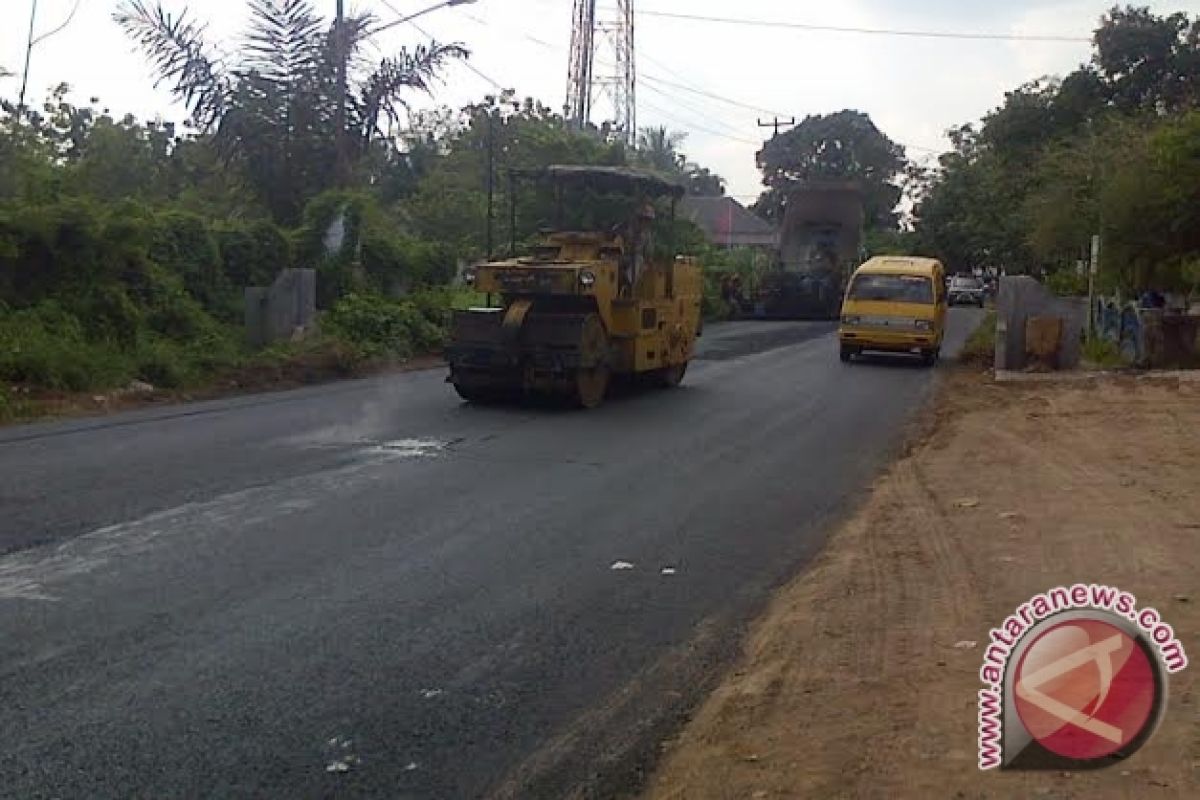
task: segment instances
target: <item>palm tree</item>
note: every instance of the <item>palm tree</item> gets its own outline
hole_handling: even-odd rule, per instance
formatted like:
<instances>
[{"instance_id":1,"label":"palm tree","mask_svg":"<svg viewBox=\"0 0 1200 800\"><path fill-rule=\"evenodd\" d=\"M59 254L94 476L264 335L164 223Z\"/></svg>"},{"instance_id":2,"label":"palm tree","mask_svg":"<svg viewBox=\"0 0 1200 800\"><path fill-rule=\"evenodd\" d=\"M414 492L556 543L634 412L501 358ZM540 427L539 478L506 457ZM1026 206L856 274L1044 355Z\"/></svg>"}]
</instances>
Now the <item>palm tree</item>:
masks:
<instances>
[{"instance_id":1,"label":"palm tree","mask_svg":"<svg viewBox=\"0 0 1200 800\"><path fill-rule=\"evenodd\" d=\"M369 16L351 17L339 25L325 23L307 0L250 0L251 20L237 64L227 64L206 39L206 28L191 17L186 9L176 15L165 10L159 0L123 0L113 17L144 51L157 74L157 85L166 83L187 108L194 125L214 142L225 161L238 164L278 220L295 223L306 199L335 184L339 155L335 144L341 138L352 166L385 134L384 127L398 123L405 108L404 95L411 90L430 92L440 72L450 61L470 55L461 45L430 43L369 64L362 50L373 19ZM343 41L353 80L347 90L344 135L338 137L339 99L337 74L339 43Z\"/></svg>"},{"instance_id":2,"label":"palm tree","mask_svg":"<svg viewBox=\"0 0 1200 800\"><path fill-rule=\"evenodd\" d=\"M669 176L677 176L681 174L685 160L679 149L687 137L686 133L669 130L666 126L642 127L637 138L637 151L639 159L647 166Z\"/></svg>"}]
</instances>

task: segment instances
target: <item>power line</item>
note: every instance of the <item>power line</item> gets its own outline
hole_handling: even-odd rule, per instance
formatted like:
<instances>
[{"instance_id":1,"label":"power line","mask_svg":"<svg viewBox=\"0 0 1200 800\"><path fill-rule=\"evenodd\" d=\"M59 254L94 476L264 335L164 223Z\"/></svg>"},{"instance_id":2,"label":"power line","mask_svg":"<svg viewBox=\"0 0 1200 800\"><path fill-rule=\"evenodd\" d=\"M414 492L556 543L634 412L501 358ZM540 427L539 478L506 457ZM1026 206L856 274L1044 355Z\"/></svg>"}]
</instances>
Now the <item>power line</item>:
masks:
<instances>
[{"instance_id":1,"label":"power line","mask_svg":"<svg viewBox=\"0 0 1200 800\"><path fill-rule=\"evenodd\" d=\"M643 88L648 91L671 101L672 105L690 113L699 119L705 120L705 124L715 125L736 138L740 133L744 133L744 129L733 125L713 116L709 110L682 102L679 98L648 83L643 83Z\"/></svg>"},{"instance_id":2,"label":"power line","mask_svg":"<svg viewBox=\"0 0 1200 800\"><path fill-rule=\"evenodd\" d=\"M668 80L641 70L639 77L650 91L672 100L676 104L689 108L655 85L675 89L759 114L782 117L792 114L747 103L690 85ZM759 146L762 142L709 129L701 125L685 122L674 116L675 120L692 126L699 130L721 138ZM534 36L521 29L520 36L545 49L562 53L562 48ZM900 143L908 149L936 155L945 152L945 148L936 148ZM660 61L642 54L641 57L669 73L682 78L677 72ZM489 22L471 13L465 13L466 18L485 28L493 27ZM638 11L642 14L662 15L666 12L654 12ZM661 113L670 114L652 105L646 104ZM733 127L723 123L718 123L729 130ZM698 113L694 107L689 107L693 113ZM390 6L388 0L380 0Z\"/></svg>"},{"instance_id":3,"label":"power line","mask_svg":"<svg viewBox=\"0 0 1200 800\"><path fill-rule=\"evenodd\" d=\"M469 59L463 59L460 63L469 70L499 91L503 92L511 87L506 87L501 84L470 63ZM404 20L430 41L436 41L435 37L422 27L418 23L411 19ZM380 2L400 18L404 18L406 16L401 12L388 0L380 0Z\"/></svg>"},{"instance_id":4,"label":"power line","mask_svg":"<svg viewBox=\"0 0 1200 800\"><path fill-rule=\"evenodd\" d=\"M37 37L32 43L34 46L50 38L64 30L71 24L77 13L83 0L75 0L71 10L65 20L59 26Z\"/></svg>"},{"instance_id":5,"label":"power line","mask_svg":"<svg viewBox=\"0 0 1200 800\"><path fill-rule=\"evenodd\" d=\"M1049 35L1008 34L984 32L960 32L913 30L824 25L786 21L708 16L671 12L638 10L638 15L645 16L718 24L801 30L813 32L827 32L917 38L940 39L1009 41L1060 43L1090 43L1092 38Z\"/></svg>"},{"instance_id":6,"label":"power line","mask_svg":"<svg viewBox=\"0 0 1200 800\"><path fill-rule=\"evenodd\" d=\"M643 79L659 85L700 95L733 106L777 117L790 116L780 112L749 104L727 97L681 84L667 81L650 75L642 75ZM906 148L936 154L945 153L945 148L941 149L902 143Z\"/></svg>"},{"instance_id":7,"label":"power line","mask_svg":"<svg viewBox=\"0 0 1200 800\"><path fill-rule=\"evenodd\" d=\"M781 116L786 116L781 112L774 111L723 96L704 90L649 75L643 74L644 79L663 86L687 92L725 103L732 106L760 113Z\"/></svg>"},{"instance_id":8,"label":"power line","mask_svg":"<svg viewBox=\"0 0 1200 800\"><path fill-rule=\"evenodd\" d=\"M719 131L680 117L675 112L667 110L643 100L643 104L649 108L679 123L716 137L754 146L760 146L762 142ZM670 100L669 96L650 87L646 87Z\"/></svg>"}]
</instances>

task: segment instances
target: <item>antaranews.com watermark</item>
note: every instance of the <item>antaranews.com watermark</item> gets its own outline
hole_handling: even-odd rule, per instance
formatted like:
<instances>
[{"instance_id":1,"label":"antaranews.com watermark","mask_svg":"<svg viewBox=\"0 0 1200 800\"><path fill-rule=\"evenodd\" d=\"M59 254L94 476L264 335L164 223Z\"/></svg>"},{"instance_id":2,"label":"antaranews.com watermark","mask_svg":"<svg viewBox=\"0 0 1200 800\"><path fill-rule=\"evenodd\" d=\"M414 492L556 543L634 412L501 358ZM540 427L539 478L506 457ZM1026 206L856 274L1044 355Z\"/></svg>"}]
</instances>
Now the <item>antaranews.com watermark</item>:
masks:
<instances>
[{"instance_id":1,"label":"antaranews.com watermark","mask_svg":"<svg viewBox=\"0 0 1200 800\"><path fill-rule=\"evenodd\" d=\"M1187 656L1173 629L1154 608L1139 609L1136 596L1111 586L1078 584L1041 593L1022 605L991 633L980 674L984 687L979 693L979 769L1046 769L1102 766L1130 756L1150 738L1165 712L1167 675L1178 673L1188 666Z\"/></svg>"}]
</instances>

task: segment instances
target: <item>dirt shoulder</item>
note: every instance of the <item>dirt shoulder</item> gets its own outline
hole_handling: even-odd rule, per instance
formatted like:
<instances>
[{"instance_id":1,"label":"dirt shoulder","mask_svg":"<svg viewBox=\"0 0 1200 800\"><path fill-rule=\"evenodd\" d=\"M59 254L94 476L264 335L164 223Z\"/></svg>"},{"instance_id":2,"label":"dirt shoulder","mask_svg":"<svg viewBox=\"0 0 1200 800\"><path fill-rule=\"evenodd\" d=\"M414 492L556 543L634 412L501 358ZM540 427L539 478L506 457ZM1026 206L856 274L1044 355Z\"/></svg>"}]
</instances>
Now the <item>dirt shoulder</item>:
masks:
<instances>
[{"instance_id":1,"label":"dirt shoulder","mask_svg":"<svg viewBox=\"0 0 1200 800\"><path fill-rule=\"evenodd\" d=\"M1200 641L1200 386L1124 379L1069 385L995 385L983 375L964 371L951 372L914 448L880 478L865 506L834 536L817 564L780 593L749 638L743 661L668 749L647 794L650 798L998 798L1086 798L1200 797L1200 725L1195 664ZM1171 678L1168 714L1156 736L1128 762L1106 771L1086 773L980 773L976 766L976 701L982 652L965 644L979 642L1021 602L1052 587L1082 581L1119 586L1163 612L1195 663Z\"/></svg>"}]
</instances>

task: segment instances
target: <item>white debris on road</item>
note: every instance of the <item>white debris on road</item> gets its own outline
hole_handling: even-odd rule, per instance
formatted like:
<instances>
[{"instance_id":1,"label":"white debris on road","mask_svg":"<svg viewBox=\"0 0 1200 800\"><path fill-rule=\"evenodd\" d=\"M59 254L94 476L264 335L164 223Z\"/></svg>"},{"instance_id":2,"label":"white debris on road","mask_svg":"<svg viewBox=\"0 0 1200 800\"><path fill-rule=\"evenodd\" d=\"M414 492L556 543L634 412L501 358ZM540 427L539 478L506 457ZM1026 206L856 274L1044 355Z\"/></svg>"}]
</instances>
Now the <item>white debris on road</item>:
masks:
<instances>
[{"instance_id":1,"label":"white debris on road","mask_svg":"<svg viewBox=\"0 0 1200 800\"><path fill-rule=\"evenodd\" d=\"M662 576L673 576L677 574L676 568L672 567L664 567L661 571Z\"/></svg>"},{"instance_id":2,"label":"white debris on road","mask_svg":"<svg viewBox=\"0 0 1200 800\"><path fill-rule=\"evenodd\" d=\"M348 772L356 765L360 763L359 756L349 752L353 744L351 739L340 737L334 737L328 740L327 750L331 759L326 768L327 773L339 774Z\"/></svg>"},{"instance_id":3,"label":"white debris on road","mask_svg":"<svg viewBox=\"0 0 1200 800\"><path fill-rule=\"evenodd\" d=\"M611 565L611 570L616 571L627 571L635 569L635 565L629 562L623 561L616 561Z\"/></svg>"},{"instance_id":4,"label":"white debris on road","mask_svg":"<svg viewBox=\"0 0 1200 800\"><path fill-rule=\"evenodd\" d=\"M448 445L446 442L429 439L402 439L394 441L381 442L368 449L372 452L394 458L428 458L435 457L444 452Z\"/></svg>"}]
</instances>

